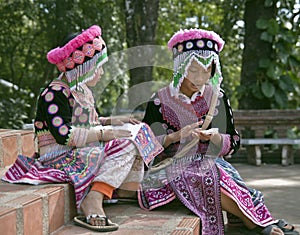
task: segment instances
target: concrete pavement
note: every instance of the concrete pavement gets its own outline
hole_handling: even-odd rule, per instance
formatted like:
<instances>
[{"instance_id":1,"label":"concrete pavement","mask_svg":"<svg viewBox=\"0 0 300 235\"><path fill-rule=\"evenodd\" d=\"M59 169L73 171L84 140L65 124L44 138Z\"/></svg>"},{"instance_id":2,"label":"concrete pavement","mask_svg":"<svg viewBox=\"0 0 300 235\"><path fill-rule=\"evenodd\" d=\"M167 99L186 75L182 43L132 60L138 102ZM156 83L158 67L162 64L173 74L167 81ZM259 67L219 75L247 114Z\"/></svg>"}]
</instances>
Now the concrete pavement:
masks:
<instances>
[{"instance_id":1,"label":"concrete pavement","mask_svg":"<svg viewBox=\"0 0 300 235\"><path fill-rule=\"evenodd\" d=\"M259 190L263 192L265 198L265 202L268 207L274 218L283 218L291 223L300 225L300 164L298 164L287 166L282 166L278 164L271 164L263 165L259 167L246 164L233 164L240 173L246 182L248 186Z\"/></svg>"}]
</instances>

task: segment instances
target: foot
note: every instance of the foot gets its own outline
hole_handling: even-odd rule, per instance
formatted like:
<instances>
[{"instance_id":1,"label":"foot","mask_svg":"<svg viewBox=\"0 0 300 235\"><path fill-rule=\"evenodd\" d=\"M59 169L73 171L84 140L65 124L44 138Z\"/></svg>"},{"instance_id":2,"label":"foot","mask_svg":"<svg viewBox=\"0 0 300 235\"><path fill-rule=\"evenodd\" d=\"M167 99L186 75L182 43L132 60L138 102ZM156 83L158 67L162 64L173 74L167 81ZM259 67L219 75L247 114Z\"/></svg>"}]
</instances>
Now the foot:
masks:
<instances>
[{"instance_id":1,"label":"foot","mask_svg":"<svg viewBox=\"0 0 300 235\"><path fill-rule=\"evenodd\" d=\"M266 227L261 227L257 226L253 229L250 229L250 231L257 233L255 234L271 235L284 235L283 231L276 225L272 225L274 224L270 225Z\"/></svg>"},{"instance_id":2,"label":"foot","mask_svg":"<svg viewBox=\"0 0 300 235\"><path fill-rule=\"evenodd\" d=\"M113 231L118 230L119 227L118 224L113 223L106 217L95 214L92 214L88 216L87 217L83 215L75 216L74 219L74 223L79 226L95 231L100 232L109 232ZM105 224L105 226L101 225L99 226L91 225L90 220L92 218L96 218L99 220L103 220Z\"/></svg>"},{"instance_id":3,"label":"foot","mask_svg":"<svg viewBox=\"0 0 300 235\"><path fill-rule=\"evenodd\" d=\"M288 223L283 219L280 219L276 224L284 233L285 234L296 234L294 235L298 234L296 235L300 234L296 231L295 232L295 227L292 225Z\"/></svg>"},{"instance_id":4,"label":"foot","mask_svg":"<svg viewBox=\"0 0 300 235\"><path fill-rule=\"evenodd\" d=\"M106 224L105 220L100 217L105 217L106 216L102 206L103 200L104 195L96 191L90 191L85 198L81 204L81 209L87 218L88 223L94 226L105 226ZM99 215L97 216L91 216L93 215Z\"/></svg>"},{"instance_id":5,"label":"foot","mask_svg":"<svg viewBox=\"0 0 300 235\"><path fill-rule=\"evenodd\" d=\"M275 225L270 225L268 226L261 231L261 234L268 235L284 235L283 231L278 227Z\"/></svg>"}]
</instances>

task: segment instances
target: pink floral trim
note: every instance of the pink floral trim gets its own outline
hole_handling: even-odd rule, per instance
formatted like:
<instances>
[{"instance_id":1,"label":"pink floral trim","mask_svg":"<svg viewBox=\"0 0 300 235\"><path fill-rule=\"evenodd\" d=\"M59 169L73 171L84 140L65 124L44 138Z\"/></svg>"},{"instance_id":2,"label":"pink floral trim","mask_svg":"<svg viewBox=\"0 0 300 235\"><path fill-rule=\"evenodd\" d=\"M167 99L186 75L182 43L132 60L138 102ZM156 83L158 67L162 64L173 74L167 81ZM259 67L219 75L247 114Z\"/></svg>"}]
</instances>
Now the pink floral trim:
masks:
<instances>
[{"instance_id":1,"label":"pink floral trim","mask_svg":"<svg viewBox=\"0 0 300 235\"><path fill-rule=\"evenodd\" d=\"M217 42L218 46L218 50L219 52L222 50L225 43L223 39L216 33L215 32L201 29L188 29L190 30L185 29L183 30L181 29L174 34L169 41L168 44L169 49L172 49L177 43L189 40L205 38L213 40Z\"/></svg>"},{"instance_id":2,"label":"pink floral trim","mask_svg":"<svg viewBox=\"0 0 300 235\"><path fill-rule=\"evenodd\" d=\"M218 167L220 175L220 180L221 192L228 196L234 201L235 201L238 206L245 216L246 216L254 223L260 226L265 227L275 222L267 207L262 201L255 206L252 201L252 198L250 192L242 186L236 183L233 179L225 170L220 167Z\"/></svg>"},{"instance_id":3,"label":"pink floral trim","mask_svg":"<svg viewBox=\"0 0 300 235\"><path fill-rule=\"evenodd\" d=\"M93 25L88 29L84 31L79 35L77 36L62 47L58 47L48 52L47 57L48 61L53 64L56 64L62 61L70 56L77 48L82 46L83 45L87 42L92 41L95 37L100 36L101 36L101 29L98 25Z\"/></svg>"}]
</instances>

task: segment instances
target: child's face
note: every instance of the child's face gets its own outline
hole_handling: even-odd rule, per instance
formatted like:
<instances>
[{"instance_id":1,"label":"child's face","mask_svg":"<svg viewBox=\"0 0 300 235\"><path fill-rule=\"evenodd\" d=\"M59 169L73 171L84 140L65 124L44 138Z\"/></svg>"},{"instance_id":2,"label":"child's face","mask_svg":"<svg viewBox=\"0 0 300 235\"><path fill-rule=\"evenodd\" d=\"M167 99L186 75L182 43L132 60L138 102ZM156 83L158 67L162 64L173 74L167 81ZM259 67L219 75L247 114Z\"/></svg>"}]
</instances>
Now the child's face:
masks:
<instances>
[{"instance_id":1,"label":"child's face","mask_svg":"<svg viewBox=\"0 0 300 235\"><path fill-rule=\"evenodd\" d=\"M211 75L212 65L211 65L206 69L204 68L200 65L194 60L193 61L188 69L188 73L186 77L183 81L180 88L181 92L190 97L196 92L200 90L207 82L210 79Z\"/></svg>"}]
</instances>

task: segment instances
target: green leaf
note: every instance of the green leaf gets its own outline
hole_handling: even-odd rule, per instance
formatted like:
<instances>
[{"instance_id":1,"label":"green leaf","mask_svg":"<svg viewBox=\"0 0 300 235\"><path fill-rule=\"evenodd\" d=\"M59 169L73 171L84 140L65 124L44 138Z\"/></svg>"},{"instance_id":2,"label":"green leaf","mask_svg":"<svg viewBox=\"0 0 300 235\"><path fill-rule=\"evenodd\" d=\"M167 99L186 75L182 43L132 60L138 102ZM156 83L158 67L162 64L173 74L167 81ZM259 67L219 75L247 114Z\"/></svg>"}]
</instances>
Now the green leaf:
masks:
<instances>
[{"instance_id":1,"label":"green leaf","mask_svg":"<svg viewBox=\"0 0 300 235\"><path fill-rule=\"evenodd\" d=\"M278 34L279 30L279 26L277 21L274 19L270 19L268 23L268 33L274 36Z\"/></svg>"},{"instance_id":2,"label":"green leaf","mask_svg":"<svg viewBox=\"0 0 300 235\"><path fill-rule=\"evenodd\" d=\"M255 97L258 99L262 99L264 98L260 88L258 87L260 86L252 85L250 88L253 95Z\"/></svg>"},{"instance_id":3,"label":"green leaf","mask_svg":"<svg viewBox=\"0 0 300 235\"><path fill-rule=\"evenodd\" d=\"M279 80L279 84L278 84L281 89L283 90L287 90L288 89L288 85L282 80Z\"/></svg>"},{"instance_id":4,"label":"green leaf","mask_svg":"<svg viewBox=\"0 0 300 235\"><path fill-rule=\"evenodd\" d=\"M267 70L267 76L273 79L276 79L277 78L276 69L276 65L272 64L270 64Z\"/></svg>"},{"instance_id":5,"label":"green leaf","mask_svg":"<svg viewBox=\"0 0 300 235\"><path fill-rule=\"evenodd\" d=\"M293 92L295 89L295 87L293 83L292 78L288 75L284 75L280 77L279 82L279 86L283 91L288 92Z\"/></svg>"},{"instance_id":6,"label":"green leaf","mask_svg":"<svg viewBox=\"0 0 300 235\"><path fill-rule=\"evenodd\" d=\"M270 98L274 95L275 91L275 88L273 84L268 81L264 81L261 85L261 90L264 95L268 98Z\"/></svg>"},{"instance_id":7,"label":"green leaf","mask_svg":"<svg viewBox=\"0 0 300 235\"><path fill-rule=\"evenodd\" d=\"M289 56L289 54L288 54L283 51L279 51L278 53L278 57L283 64L286 64Z\"/></svg>"},{"instance_id":8,"label":"green leaf","mask_svg":"<svg viewBox=\"0 0 300 235\"><path fill-rule=\"evenodd\" d=\"M256 27L259 29L267 29L269 25L268 21L264 19L258 19L256 22Z\"/></svg>"},{"instance_id":9,"label":"green leaf","mask_svg":"<svg viewBox=\"0 0 300 235\"><path fill-rule=\"evenodd\" d=\"M283 39L284 39L285 42L290 43L295 43L295 41L296 37L292 35L290 31L285 31L285 32L281 34Z\"/></svg>"},{"instance_id":10,"label":"green leaf","mask_svg":"<svg viewBox=\"0 0 300 235\"><path fill-rule=\"evenodd\" d=\"M296 58L298 57L293 56L289 56L288 60L288 64L289 64L291 68L295 69L300 66L300 59Z\"/></svg>"},{"instance_id":11,"label":"green leaf","mask_svg":"<svg viewBox=\"0 0 300 235\"><path fill-rule=\"evenodd\" d=\"M266 41L270 43L272 43L273 39L272 35L268 34L270 33L264 32L262 33L260 38L262 39L260 40Z\"/></svg>"},{"instance_id":12,"label":"green leaf","mask_svg":"<svg viewBox=\"0 0 300 235\"><path fill-rule=\"evenodd\" d=\"M280 108L284 108L286 105L288 101L287 96L285 92L281 90L276 90L275 96L275 100L277 104L278 104Z\"/></svg>"}]
</instances>

